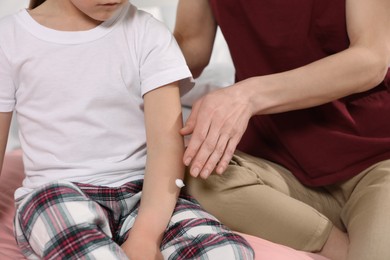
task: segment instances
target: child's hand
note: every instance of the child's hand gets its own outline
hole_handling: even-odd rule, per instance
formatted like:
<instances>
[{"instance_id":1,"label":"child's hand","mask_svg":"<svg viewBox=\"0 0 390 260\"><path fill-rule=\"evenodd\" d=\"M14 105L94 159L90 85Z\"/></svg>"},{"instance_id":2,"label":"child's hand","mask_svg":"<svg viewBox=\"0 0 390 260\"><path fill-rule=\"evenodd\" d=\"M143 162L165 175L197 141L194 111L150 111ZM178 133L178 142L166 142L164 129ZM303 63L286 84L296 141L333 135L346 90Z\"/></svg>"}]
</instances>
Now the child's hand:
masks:
<instances>
[{"instance_id":1,"label":"child's hand","mask_svg":"<svg viewBox=\"0 0 390 260\"><path fill-rule=\"evenodd\" d=\"M132 260L163 260L163 257L160 251L160 246L153 241L154 240L146 239L141 235L139 234L135 236L133 233L133 236L129 235L129 238L123 243L121 247L124 251L127 256Z\"/></svg>"}]
</instances>

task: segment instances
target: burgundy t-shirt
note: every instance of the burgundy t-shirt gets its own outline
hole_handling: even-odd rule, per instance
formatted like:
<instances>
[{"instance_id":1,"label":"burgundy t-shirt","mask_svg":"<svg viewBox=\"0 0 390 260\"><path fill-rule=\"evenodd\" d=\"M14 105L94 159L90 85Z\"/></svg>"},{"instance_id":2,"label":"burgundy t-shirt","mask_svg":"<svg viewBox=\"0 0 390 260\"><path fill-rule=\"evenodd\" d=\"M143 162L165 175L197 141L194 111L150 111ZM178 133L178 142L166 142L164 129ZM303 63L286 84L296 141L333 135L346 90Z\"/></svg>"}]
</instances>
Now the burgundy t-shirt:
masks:
<instances>
[{"instance_id":1,"label":"burgundy t-shirt","mask_svg":"<svg viewBox=\"0 0 390 260\"><path fill-rule=\"evenodd\" d=\"M264 158L282 165L292 171L295 176L305 184L315 186L331 184L352 177L377 162L390 158L390 73L384 82L368 92L354 95L336 101L312 108L265 116L256 116L252 118L238 148L247 153ZM345 7L345 0L210 0L214 15L228 43L236 71L236 80L239 81L250 77L286 71L306 64L341 51L348 47L349 41L346 30ZM285 87L289 87L288 81Z\"/></svg>"}]
</instances>

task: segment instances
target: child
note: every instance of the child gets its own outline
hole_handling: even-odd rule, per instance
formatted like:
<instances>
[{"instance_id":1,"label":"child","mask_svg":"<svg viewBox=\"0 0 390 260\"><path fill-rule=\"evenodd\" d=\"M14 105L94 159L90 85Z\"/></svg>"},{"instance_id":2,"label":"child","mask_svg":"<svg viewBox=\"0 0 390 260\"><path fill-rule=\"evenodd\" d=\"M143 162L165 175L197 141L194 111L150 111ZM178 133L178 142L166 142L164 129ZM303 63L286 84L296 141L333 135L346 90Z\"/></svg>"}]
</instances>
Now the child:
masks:
<instances>
[{"instance_id":1,"label":"child","mask_svg":"<svg viewBox=\"0 0 390 260\"><path fill-rule=\"evenodd\" d=\"M26 176L22 186L15 193L16 204L15 231L17 241L24 255L30 259L128 259L253 259L253 251L244 239L228 230L190 198L180 194L180 189L174 182L183 178L184 167L181 161L184 150L183 140L179 133L182 123L178 81L187 79L191 76L179 49L171 34L163 25L146 13L138 10L126 0L48 0L44 1L31 1L30 8L0 21L0 165L3 159L12 111L16 111L20 132Z\"/></svg>"}]
</instances>

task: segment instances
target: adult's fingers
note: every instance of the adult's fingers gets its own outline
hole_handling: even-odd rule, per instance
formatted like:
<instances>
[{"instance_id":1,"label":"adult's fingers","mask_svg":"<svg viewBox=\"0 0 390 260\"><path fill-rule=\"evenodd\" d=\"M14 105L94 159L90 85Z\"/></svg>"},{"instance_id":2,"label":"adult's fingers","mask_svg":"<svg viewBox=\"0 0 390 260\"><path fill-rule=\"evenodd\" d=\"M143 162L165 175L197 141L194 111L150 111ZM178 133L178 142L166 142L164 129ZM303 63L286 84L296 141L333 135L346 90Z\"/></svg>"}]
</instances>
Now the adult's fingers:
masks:
<instances>
[{"instance_id":1,"label":"adult's fingers","mask_svg":"<svg viewBox=\"0 0 390 260\"><path fill-rule=\"evenodd\" d=\"M184 136L187 135L192 134L193 131L196 123L199 109L200 101L196 102L195 102L191 110L190 114L187 119L183 128L181 129L180 130L180 134Z\"/></svg>"},{"instance_id":2,"label":"adult's fingers","mask_svg":"<svg viewBox=\"0 0 390 260\"><path fill-rule=\"evenodd\" d=\"M201 177L205 179L209 177L209 176L223 156L224 154L229 141L230 136L226 134L223 134L219 136L218 141L213 150L211 151L209 156L200 174Z\"/></svg>"},{"instance_id":3,"label":"adult's fingers","mask_svg":"<svg viewBox=\"0 0 390 260\"><path fill-rule=\"evenodd\" d=\"M234 154L236 148L240 139L235 138L231 138L229 141L222 157L218 163L216 169L216 173L219 174L223 174L223 173L227 168Z\"/></svg>"},{"instance_id":4,"label":"adult's fingers","mask_svg":"<svg viewBox=\"0 0 390 260\"><path fill-rule=\"evenodd\" d=\"M205 116L206 112L203 110L199 110L199 106L195 111L196 118L192 120L196 123L194 126L191 137L183 157L184 164L188 167L199 152L199 150L207 137L208 138L211 121L210 117ZM199 172L192 170L194 177L196 177L202 168L198 168ZM198 117L203 120L197 120ZM194 167L191 168L194 169Z\"/></svg>"}]
</instances>

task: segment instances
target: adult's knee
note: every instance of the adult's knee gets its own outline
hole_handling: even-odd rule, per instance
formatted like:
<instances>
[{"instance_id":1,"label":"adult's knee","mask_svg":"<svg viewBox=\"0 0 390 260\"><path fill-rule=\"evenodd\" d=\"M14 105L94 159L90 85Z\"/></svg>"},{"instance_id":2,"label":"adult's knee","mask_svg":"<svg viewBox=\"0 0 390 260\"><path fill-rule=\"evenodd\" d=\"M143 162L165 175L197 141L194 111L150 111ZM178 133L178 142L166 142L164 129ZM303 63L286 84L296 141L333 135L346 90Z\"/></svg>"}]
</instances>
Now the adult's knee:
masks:
<instances>
[{"instance_id":1,"label":"adult's knee","mask_svg":"<svg viewBox=\"0 0 390 260\"><path fill-rule=\"evenodd\" d=\"M228 197L229 195L222 190L220 188L218 184L218 180L212 176L207 179L195 178L191 176L187 175L185 181L186 184L185 189L186 192L193 197L200 203L202 207L206 208L207 210L214 205L218 205L224 202L225 200L229 200Z\"/></svg>"}]
</instances>

